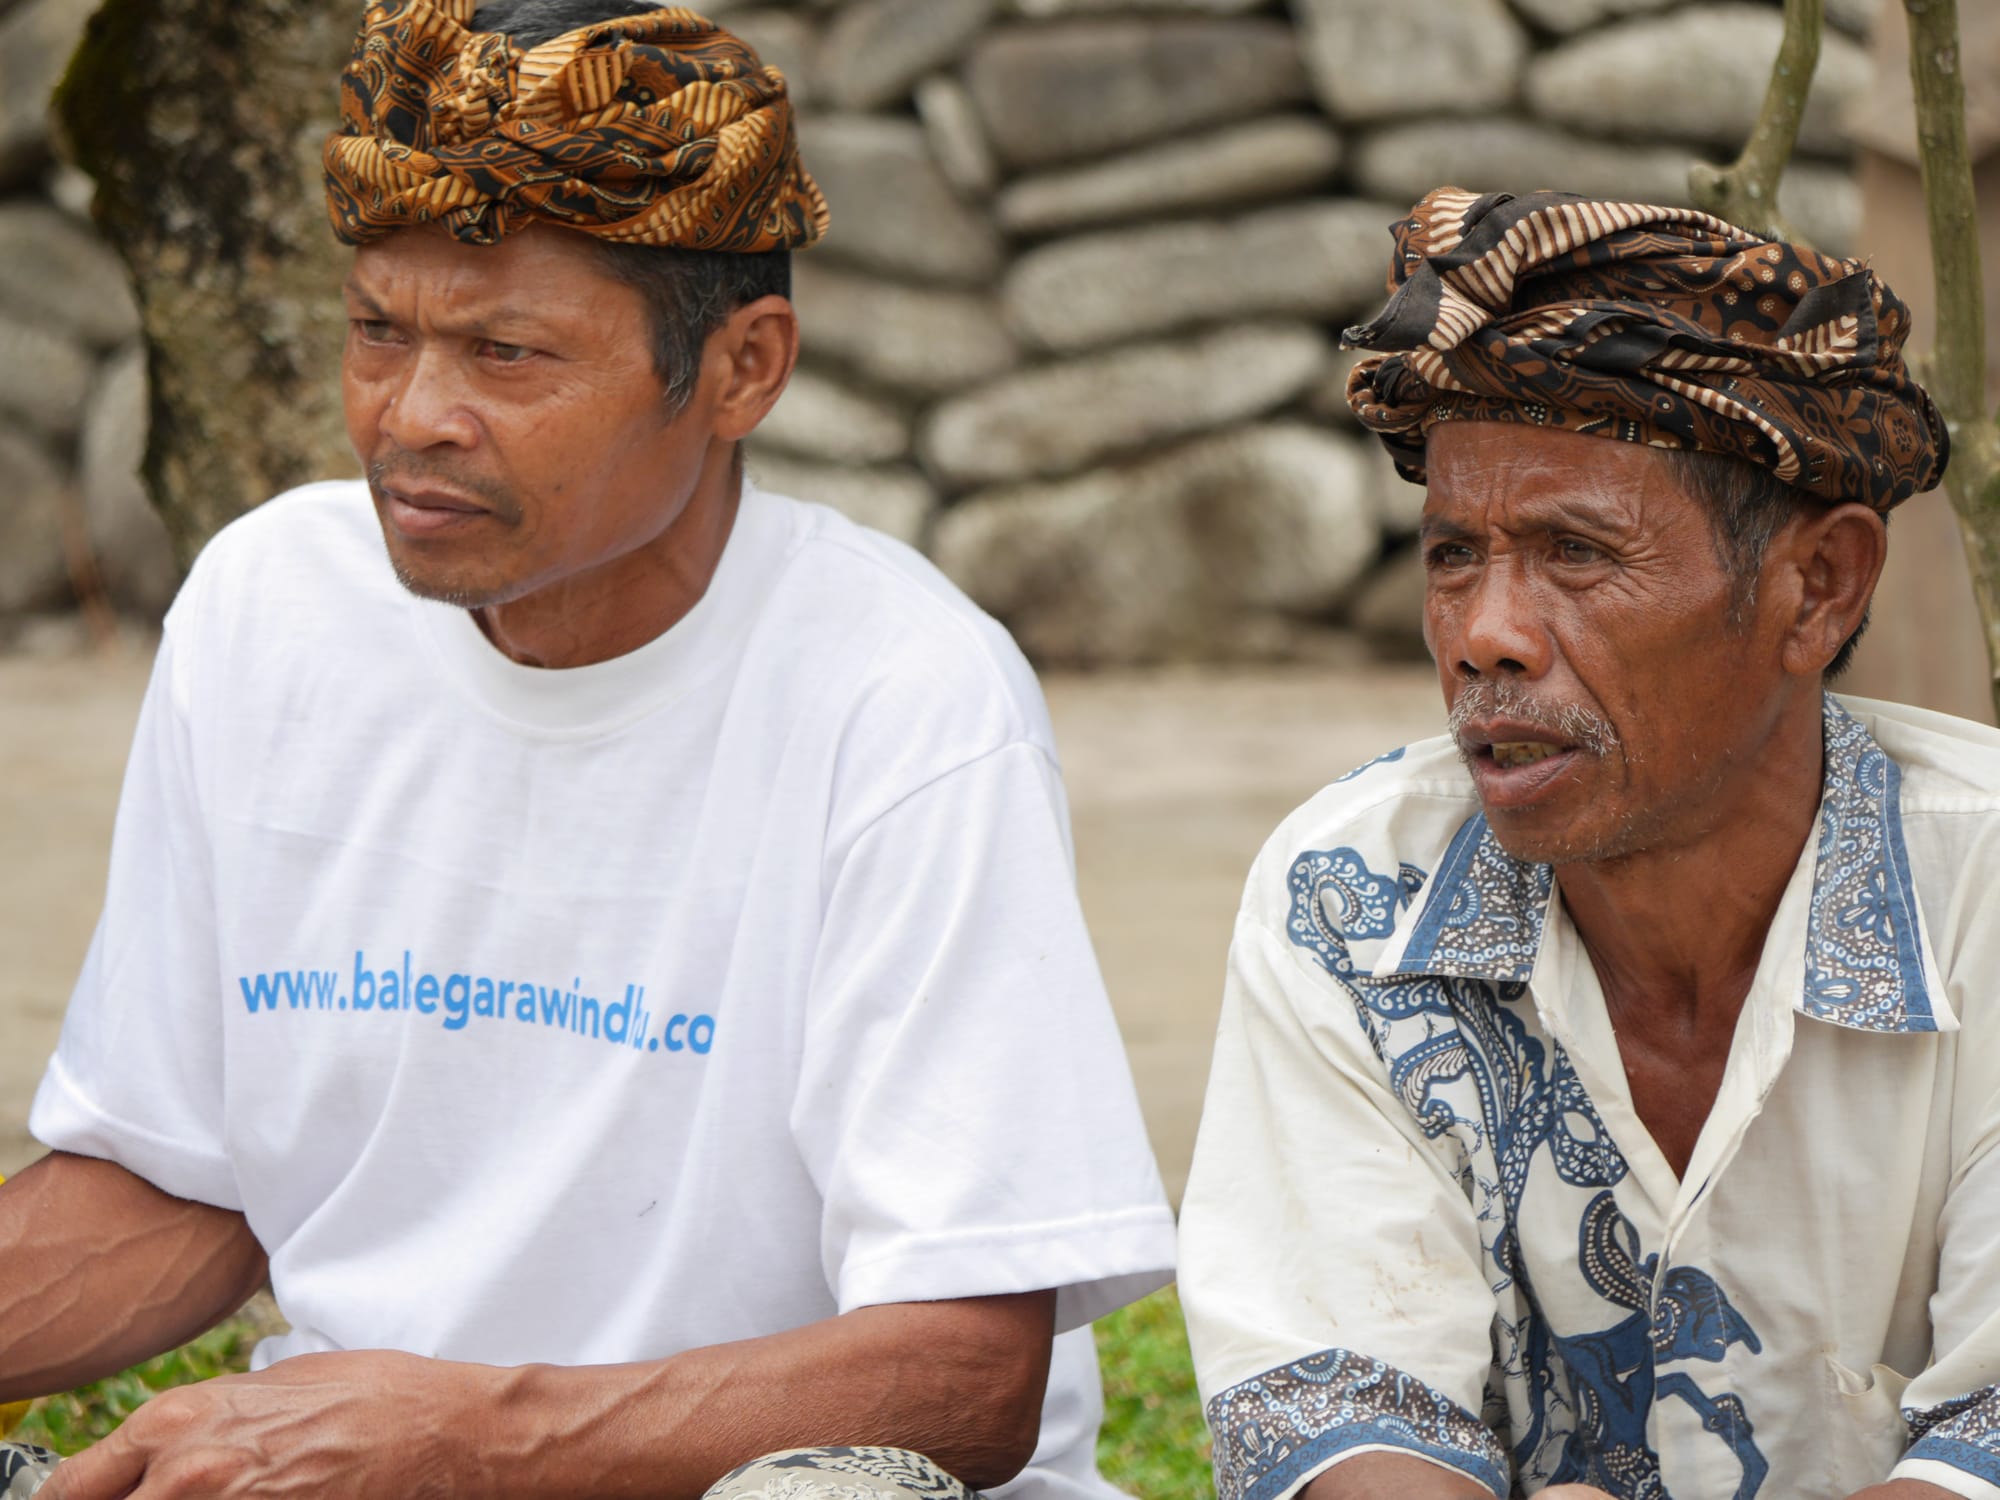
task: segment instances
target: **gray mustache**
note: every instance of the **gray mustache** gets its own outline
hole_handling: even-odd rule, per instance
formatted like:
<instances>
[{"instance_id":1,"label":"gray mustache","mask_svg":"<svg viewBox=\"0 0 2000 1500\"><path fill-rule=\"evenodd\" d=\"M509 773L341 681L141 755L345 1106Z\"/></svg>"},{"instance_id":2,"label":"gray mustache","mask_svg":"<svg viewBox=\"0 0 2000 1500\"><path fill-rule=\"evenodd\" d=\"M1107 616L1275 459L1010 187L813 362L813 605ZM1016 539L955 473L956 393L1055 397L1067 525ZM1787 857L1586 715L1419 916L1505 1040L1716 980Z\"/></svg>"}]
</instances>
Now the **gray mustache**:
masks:
<instances>
[{"instance_id":1,"label":"gray mustache","mask_svg":"<svg viewBox=\"0 0 2000 1500\"><path fill-rule=\"evenodd\" d=\"M1512 681L1483 678L1462 687L1448 714L1447 726L1463 757L1477 749L1467 745L1463 737L1467 725L1475 719L1506 718L1540 730L1549 741L1573 745L1601 757L1620 744L1611 722L1592 710L1573 703L1546 704Z\"/></svg>"}]
</instances>

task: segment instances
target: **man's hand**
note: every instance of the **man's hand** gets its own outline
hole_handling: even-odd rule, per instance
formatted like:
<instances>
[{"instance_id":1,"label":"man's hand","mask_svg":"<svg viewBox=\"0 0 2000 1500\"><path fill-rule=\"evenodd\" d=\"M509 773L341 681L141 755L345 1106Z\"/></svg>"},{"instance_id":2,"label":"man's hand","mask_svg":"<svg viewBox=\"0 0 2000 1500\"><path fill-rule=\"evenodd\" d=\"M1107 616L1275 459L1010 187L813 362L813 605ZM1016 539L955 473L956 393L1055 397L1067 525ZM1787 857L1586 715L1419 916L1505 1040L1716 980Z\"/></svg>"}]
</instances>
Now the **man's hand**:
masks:
<instances>
[{"instance_id":1,"label":"man's hand","mask_svg":"<svg viewBox=\"0 0 2000 1500\"><path fill-rule=\"evenodd\" d=\"M493 1470L507 1455L492 1428L508 1371L384 1351L296 1356L257 1374L224 1377L163 1393L147 1402L110 1437L61 1465L37 1496L41 1500L240 1500L285 1496L423 1499L503 1493Z\"/></svg>"},{"instance_id":2,"label":"man's hand","mask_svg":"<svg viewBox=\"0 0 2000 1500\"><path fill-rule=\"evenodd\" d=\"M155 1396L106 1441L60 1466L37 1500L429 1500L644 1494L659 1500L693 1500L736 1465L776 1449L834 1444L903 1446L918 1450L977 1490L1011 1479L1033 1453L1049 1364L1055 1293L1037 1293L868 1307L779 1334L693 1350L655 1362L613 1366L500 1368L377 1351L298 1356L251 1375L226 1377Z\"/></svg>"}]
</instances>

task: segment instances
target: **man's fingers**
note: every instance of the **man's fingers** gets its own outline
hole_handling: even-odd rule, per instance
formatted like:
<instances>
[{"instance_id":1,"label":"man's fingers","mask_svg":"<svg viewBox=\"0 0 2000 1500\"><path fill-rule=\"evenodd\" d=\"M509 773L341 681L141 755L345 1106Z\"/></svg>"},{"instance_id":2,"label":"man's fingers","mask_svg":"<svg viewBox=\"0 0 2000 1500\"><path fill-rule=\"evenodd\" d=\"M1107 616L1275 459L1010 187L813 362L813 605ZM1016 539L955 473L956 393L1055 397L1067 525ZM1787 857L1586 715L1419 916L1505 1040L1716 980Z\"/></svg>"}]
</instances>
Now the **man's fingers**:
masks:
<instances>
[{"instance_id":1,"label":"man's fingers","mask_svg":"<svg viewBox=\"0 0 2000 1500\"><path fill-rule=\"evenodd\" d=\"M120 1441L116 1434L98 1445L58 1464L49 1480L36 1493L36 1500L122 1500L138 1486L147 1469L149 1451L136 1441Z\"/></svg>"}]
</instances>

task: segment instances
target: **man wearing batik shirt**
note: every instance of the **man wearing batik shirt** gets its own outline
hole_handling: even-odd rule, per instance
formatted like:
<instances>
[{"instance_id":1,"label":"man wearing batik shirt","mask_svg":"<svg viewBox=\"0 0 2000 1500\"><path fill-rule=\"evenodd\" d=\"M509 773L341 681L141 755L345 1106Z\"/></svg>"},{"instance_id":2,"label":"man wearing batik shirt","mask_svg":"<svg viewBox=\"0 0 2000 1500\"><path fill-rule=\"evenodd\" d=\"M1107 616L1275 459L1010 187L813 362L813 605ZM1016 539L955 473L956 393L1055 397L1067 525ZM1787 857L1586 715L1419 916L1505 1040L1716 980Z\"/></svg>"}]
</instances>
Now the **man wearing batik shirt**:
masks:
<instances>
[{"instance_id":1,"label":"man wearing batik shirt","mask_svg":"<svg viewBox=\"0 0 2000 1500\"><path fill-rule=\"evenodd\" d=\"M1374 351L1351 376L1349 402L1427 492L1425 634L1439 667L1452 737L1393 751L1335 783L1282 825L1252 872L1236 930L1214 1071L1182 1221L1182 1284L1224 1500L1557 1496L1570 1500L1910 1500L2000 1496L2000 944L1985 901L2000 872L2000 735L1937 715L1826 694L1864 621L1893 505L1938 481L1947 445L1937 414L1901 362L1906 310L1863 266L1754 236L1691 210L1439 190L1396 227L1391 303L1349 342Z\"/></svg>"},{"instance_id":2,"label":"man wearing batik shirt","mask_svg":"<svg viewBox=\"0 0 2000 1500\"><path fill-rule=\"evenodd\" d=\"M1170 1279L1174 1229L1076 899L1060 775L1040 690L1008 637L911 549L745 479L740 446L782 394L798 353L789 256L819 240L829 215L800 155L784 76L693 10L632 0L375 0L363 14L323 158L332 231L351 247L342 401L365 481L310 484L263 504L209 542L168 618L125 781L103 915L29 1122L51 1154L0 1187L0 1404L94 1381L193 1337L268 1279L290 1328L258 1345L250 1372L164 1393L71 1460L0 1442L4 1500L209 1500L249 1496L863 1500L1118 1500L1094 1463L1101 1395L1088 1322Z\"/></svg>"}]
</instances>

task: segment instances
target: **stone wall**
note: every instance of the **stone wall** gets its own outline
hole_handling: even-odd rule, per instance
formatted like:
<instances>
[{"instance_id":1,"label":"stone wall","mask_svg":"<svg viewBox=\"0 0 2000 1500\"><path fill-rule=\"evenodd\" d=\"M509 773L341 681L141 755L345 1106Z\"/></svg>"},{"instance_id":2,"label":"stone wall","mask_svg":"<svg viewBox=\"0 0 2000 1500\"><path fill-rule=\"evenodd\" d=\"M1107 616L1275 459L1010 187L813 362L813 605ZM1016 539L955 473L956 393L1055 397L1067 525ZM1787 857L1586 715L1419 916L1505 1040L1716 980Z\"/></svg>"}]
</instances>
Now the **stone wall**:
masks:
<instances>
[{"instance_id":1,"label":"stone wall","mask_svg":"<svg viewBox=\"0 0 2000 1500\"><path fill-rule=\"evenodd\" d=\"M122 265L89 224L90 181L53 161L47 119L47 98L96 0L0 0L0 641L47 612L72 609L82 599L99 600L144 618L159 615L179 581L165 532L136 477L146 433L145 363L136 308Z\"/></svg>"},{"instance_id":2,"label":"stone wall","mask_svg":"<svg viewBox=\"0 0 2000 1500\"><path fill-rule=\"evenodd\" d=\"M753 443L752 469L770 487L829 502L923 548L1045 662L1075 664L1279 655L1355 641L1407 652L1420 580L1408 544L1421 498L1346 417L1338 330L1380 305L1390 223L1430 186L1561 188L1681 203L1689 160L1729 156L1748 132L1780 34L1775 0L800 0L724 0L709 6L793 80L807 160L833 204L833 235L797 264L807 355L792 388ZM92 551L114 599L157 609L164 551L131 504L145 398L129 299L78 217L84 185L51 167L11 88L0 105L0 372L0 615L53 604L90 579ZM1842 120L1869 78L1862 44L1873 0L1830 0L1830 29L1784 209L1823 248L1847 249L1858 214ZM14 30L55 55L88 0L0 0L0 62Z\"/></svg>"},{"instance_id":3,"label":"stone wall","mask_svg":"<svg viewBox=\"0 0 2000 1500\"><path fill-rule=\"evenodd\" d=\"M723 16L786 70L801 98L804 150L833 207L834 231L798 268L806 366L754 446L755 470L772 487L830 499L920 546L1046 663L1284 654L1359 635L1378 649L1412 651L1420 577L1409 544L1421 499L1347 417L1338 330L1380 306L1392 220L1433 185L1568 189L1684 203L1689 160L1731 156L1749 131L1781 33L1777 5L1738 0L862 0L781 8L739 0ZM1784 208L1817 244L1846 249L1858 214L1842 119L1870 76L1862 43L1872 6L1837 1Z\"/></svg>"}]
</instances>

